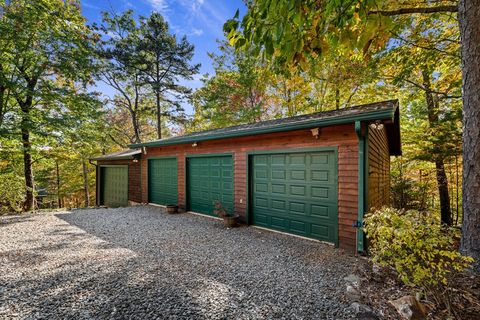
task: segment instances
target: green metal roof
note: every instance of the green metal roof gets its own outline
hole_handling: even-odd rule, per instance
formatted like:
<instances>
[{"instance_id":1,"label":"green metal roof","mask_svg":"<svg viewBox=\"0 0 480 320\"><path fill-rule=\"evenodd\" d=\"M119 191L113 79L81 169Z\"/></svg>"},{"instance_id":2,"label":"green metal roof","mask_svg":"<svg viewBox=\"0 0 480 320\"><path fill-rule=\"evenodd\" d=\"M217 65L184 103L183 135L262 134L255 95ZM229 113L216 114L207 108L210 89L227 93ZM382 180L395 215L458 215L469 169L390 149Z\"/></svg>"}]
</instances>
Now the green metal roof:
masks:
<instances>
[{"instance_id":1,"label":"green metal roof","mask_svg":"<svg viewBox=\"0 0 480 320\"><path fill-rule=\"evenodd\" d=\"M133 159L137 156L141 154L141 150L140 149L136 149L132 150L130 149L128 150L124 150L117 152L112 153L92 158L90 160L94 161L109 160L128 160Z\"/></svg>"},{"instance_id":2,"label":"green metal roof","mask_svg":"<svg viewBox=\"0 0 480 320\"><path fill-rule=\"evenodd\" d=\"M165 146L205 141L209 140L230 138L263 134L313 128L352 123L360 121L391 120L391 123L386 125L391 147L390 153L393 155L401 154L398 108L398 100L390 100L386 101L362 105L336 110L327 111L285 118L234 126L191 133L186 135L167 138L148 142L129 145L130 148L149 147Z\"/></svg>"}]
</instances>

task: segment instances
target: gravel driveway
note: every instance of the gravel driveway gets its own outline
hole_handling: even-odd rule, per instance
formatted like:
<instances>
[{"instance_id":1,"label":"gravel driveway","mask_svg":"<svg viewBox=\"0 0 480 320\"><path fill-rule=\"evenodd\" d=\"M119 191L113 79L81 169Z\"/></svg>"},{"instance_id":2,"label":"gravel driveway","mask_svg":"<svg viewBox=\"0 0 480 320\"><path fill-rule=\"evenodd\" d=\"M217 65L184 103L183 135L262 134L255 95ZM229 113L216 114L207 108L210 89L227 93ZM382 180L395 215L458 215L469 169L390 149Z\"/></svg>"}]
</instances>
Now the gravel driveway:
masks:
<instances>
[{"instance_id":1,"label":"gravel driveway","mask_svg":"<svg viewBox=\"0 0 480 320\"><path fill-rule=\"evenodd\" d=\"M347 319L353 316L344 297L345 285L343 278L351 272L356 259L328 245L248 227L225 230L219 221L190 214L168 215L156 207L141 206L116 209L96 209L0 218L0 319L149 319L153 318L192 319Z\"/></svg>"}]
</instances>

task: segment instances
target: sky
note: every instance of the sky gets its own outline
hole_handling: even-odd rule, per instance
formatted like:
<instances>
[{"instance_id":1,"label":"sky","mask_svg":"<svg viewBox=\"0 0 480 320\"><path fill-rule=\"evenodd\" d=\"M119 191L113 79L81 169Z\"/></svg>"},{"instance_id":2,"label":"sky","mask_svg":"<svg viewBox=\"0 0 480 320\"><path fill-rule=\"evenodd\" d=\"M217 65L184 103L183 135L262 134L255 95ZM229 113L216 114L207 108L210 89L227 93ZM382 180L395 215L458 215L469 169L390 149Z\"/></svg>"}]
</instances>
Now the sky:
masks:
<instances>
[{"instance_id":1,"label":"sky","mask_svg":"<svg viewBox=\"0 0 480 320\"><path fill-rule=\"evenodd\" d=\"M161 13L169 24L171 32L176 34L180 37L186 35L189 42L195 45L195 51L193 63L201 63L200 73L193 80L182 83L194 90L202 85L200 80L205 73L214 74L211 60L208 56L208 52L218 52L217 40L224 39L222 28L225 21L233 16L238 8L242 15L246 10L243 0L120 0L81 0L82 13L87 19L88 23L101 22L101 12L120 13L130 9L134 11L136 17L141 16L148 16L155 11ZM114 91L104 84L98 82L96 90L108 96L112 96ZM190 105L184 104L187 114L192 114L193 110Z\"/></svg>"}]
</instances>

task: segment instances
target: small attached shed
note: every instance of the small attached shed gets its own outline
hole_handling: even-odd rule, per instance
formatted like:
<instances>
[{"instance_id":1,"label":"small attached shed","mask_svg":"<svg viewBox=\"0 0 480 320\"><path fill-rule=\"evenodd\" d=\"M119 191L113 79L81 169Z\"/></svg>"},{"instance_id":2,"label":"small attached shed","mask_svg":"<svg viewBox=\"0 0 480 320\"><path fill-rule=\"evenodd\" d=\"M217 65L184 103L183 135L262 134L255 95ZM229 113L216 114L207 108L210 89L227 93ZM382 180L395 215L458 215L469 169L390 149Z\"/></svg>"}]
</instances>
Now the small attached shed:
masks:
<instances>
[{"instance_id":1,"label":"small attached shed","mask_svg":"<svg viewBox=\"0 0 480 320\"><path fill-rule=\"evenodd\" d=\"M401 154L398 100L381 102L342 109L204 131L129 146L143 151L139 160L141 172L141 202L163 205L176 203L181 209L207 215L213 215L215 201L220 201L226 209L239 215L242 222L259 227L328 242L351 250L364 251L364 237L361 227L364 214L373 207L377 208L390 203L390 156Z\"/></svg>"},{"instance_id":2,"label":"small attached shed","mask_svg":"<svg viewBox=\"0 0 480 320\"><path fill-rule=\"evenodd\" d=\"M141 190L141 150L126 150L104 155L90 159L97 162L96 169L96 201L98 206L118 207L122 206L126 206L133 203L138 203L142 201Z\"/></svg>"}]
</instances>

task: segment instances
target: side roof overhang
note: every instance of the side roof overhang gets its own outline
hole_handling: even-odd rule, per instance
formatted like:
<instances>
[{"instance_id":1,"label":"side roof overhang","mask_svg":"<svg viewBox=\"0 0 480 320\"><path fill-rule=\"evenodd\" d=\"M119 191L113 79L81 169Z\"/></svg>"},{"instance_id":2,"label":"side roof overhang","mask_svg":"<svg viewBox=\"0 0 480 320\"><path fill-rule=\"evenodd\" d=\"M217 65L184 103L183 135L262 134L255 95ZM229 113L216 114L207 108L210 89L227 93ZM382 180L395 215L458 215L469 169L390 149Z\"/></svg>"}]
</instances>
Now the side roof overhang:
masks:
<instances>
[{"instance_id":1,"label":"side roof overhang","mask_svg":"<svg viewBox=\"0 0 480 320\"><path fill-rule=\"evenodd\" d=\"M100 156L92 158L90 158L90 160L95 161L116 160L126 160L137 159L141 157L141 153L142 153L140 149L136 149L132 150L131 149L129 150L125 150Z\"/></svg>"},{"instance_id":2,"label":"side roof overhang","mask_svg":"<svg viewBox=\"0 0 480 320\"><path fill-rule=\"evenodd\" d=\"M289 131L354 123L358 121L367 123L379 120L384 121L389 142L390 155L401 155L401 146L399 117L399 104L397 99L380 102L336 110L320 112L292 117L259 122L255 123L203 131L154 141L129 145L130 148L157 147L199 142L211 140L232 138L271 133L284 132Z\"/></svg>"}]
</instances>

